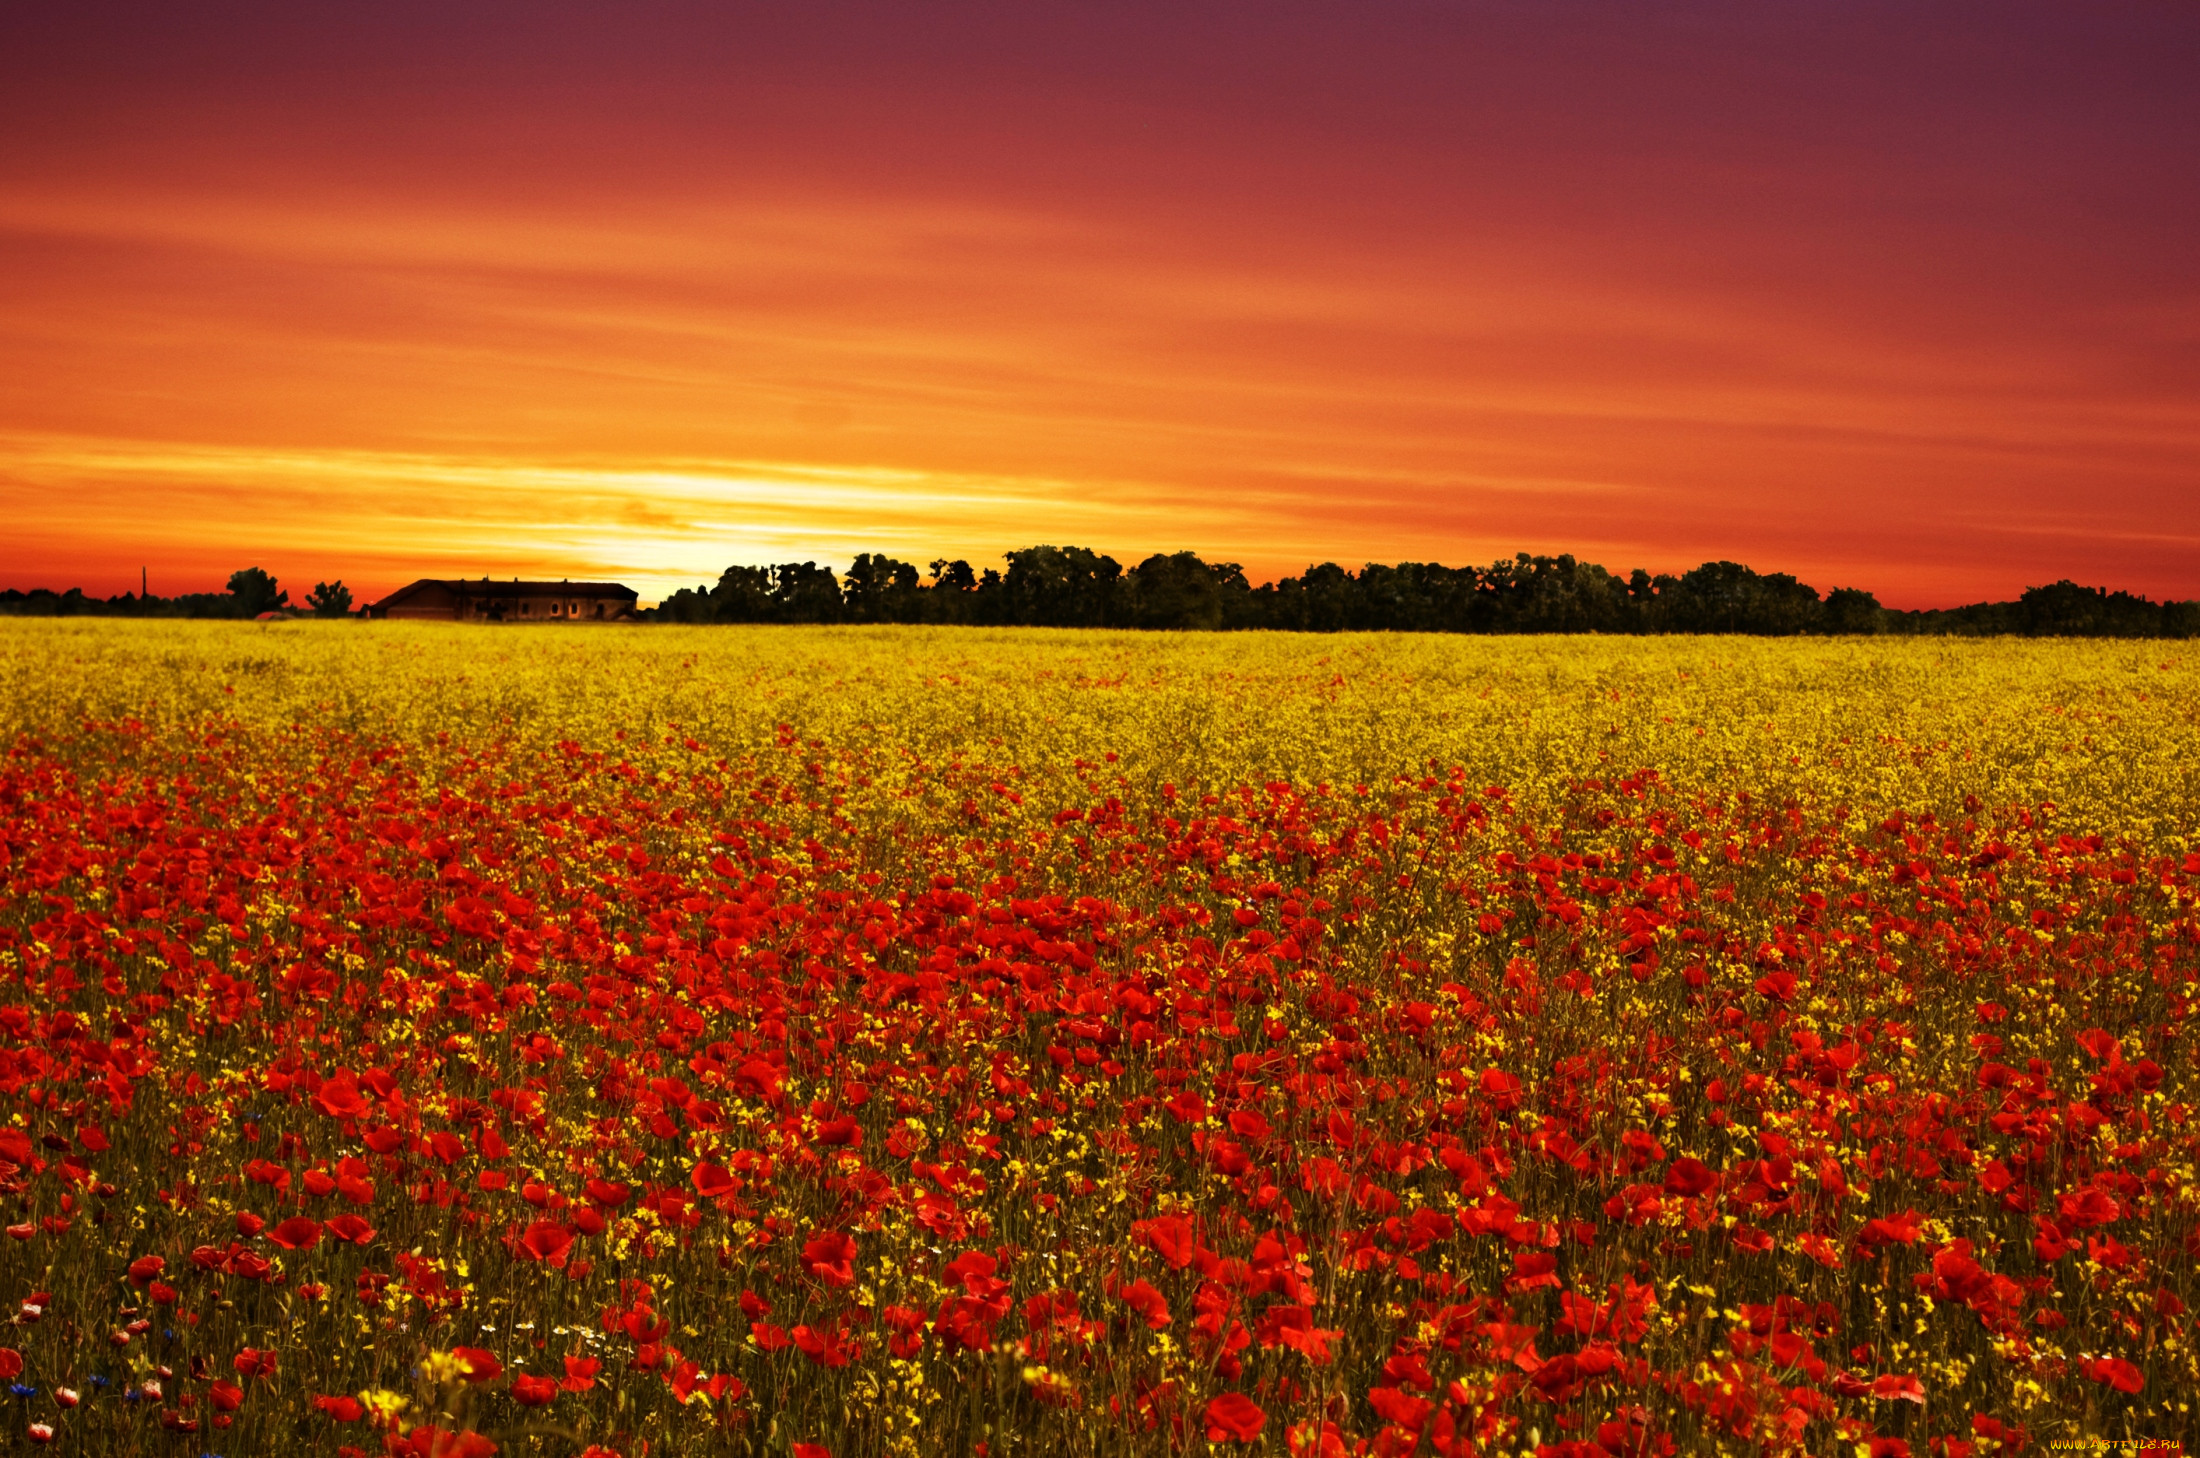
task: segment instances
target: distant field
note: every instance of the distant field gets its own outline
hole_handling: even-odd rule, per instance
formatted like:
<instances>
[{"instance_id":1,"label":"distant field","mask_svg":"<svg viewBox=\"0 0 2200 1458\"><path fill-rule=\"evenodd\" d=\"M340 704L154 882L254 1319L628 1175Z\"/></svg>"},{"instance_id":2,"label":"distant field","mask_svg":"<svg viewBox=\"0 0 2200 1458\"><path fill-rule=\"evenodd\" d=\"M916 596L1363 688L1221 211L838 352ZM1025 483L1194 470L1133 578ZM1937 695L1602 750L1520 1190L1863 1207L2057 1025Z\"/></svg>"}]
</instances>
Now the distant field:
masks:
<instances>
[{"instance_id":1,"label":"distant field","mask_svg":"<svg viewBox=\"0 0 2200 1458\"><path fill-rule=\"evenodd\" d=\"M0 1272L25 1433L79 1453L769 1454L1522 1453L1571 1458L1708 1451L1984 1455L2079 1437L2193 1432L2196 1064L2185 1026L2200 969L2200 652L2153 643L1104 634L924 629L533 628L0 621L0 1185L11 1197Z\"/></svg>"}]
</instances>

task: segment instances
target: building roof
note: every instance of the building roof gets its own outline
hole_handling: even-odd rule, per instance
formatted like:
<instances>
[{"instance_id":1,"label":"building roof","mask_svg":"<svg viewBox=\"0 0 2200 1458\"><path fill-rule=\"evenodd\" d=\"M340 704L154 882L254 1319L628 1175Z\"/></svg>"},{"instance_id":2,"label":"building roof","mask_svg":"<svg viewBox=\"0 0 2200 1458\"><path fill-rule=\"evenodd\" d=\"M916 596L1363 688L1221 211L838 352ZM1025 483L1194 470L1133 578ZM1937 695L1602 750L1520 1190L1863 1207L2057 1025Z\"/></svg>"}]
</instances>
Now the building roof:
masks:
<instances>
[{"instance_id":1,"label":"building roof","mask_svg":"<svg viewBox=\"0 0 2200 1458\"><path fill-rule=\"evenodd\" d=\"M432 589L472 596L567 598L572 597L611 597L638 600L638 591L617 583L483 578L477 579L420 579L398 589L371 606L376 609L388 608Z\"/></svg>"}]
</instances>

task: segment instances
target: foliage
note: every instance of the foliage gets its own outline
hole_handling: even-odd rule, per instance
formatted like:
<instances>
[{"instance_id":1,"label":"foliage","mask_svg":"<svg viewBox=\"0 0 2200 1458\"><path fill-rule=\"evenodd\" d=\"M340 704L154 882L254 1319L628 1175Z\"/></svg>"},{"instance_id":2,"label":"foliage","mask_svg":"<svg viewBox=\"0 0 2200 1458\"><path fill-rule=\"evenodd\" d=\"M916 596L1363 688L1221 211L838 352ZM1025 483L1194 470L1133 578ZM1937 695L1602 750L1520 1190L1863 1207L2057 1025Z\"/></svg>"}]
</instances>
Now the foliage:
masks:
<instances>
[{"instance_id":1,"label":"foliage","mask_svg":"<svg viewBox=\"0 0 2200 1458\"><path fill-rule=\"evenodd\" d=\"M1929 612L1888 611L1863 589L1838 588L1823 596L1788 573L1760 574L1736 562L1709 562L1675 577L1637 570L1625 579L1575 557L1518 555L1481 568L1420 563L1368 564L1355 574L1331 562L1255 588L1236 563L1207 563L1192 552L1152 555L1127 572L1111 557L1080 547L1036 546L1006 553L1007 572L976 573L966 561L935 560L927 583L913 565L875 554L860 554L838 590L831 570L812 563L729 567L713 588L678 590L650 615L661 621L684 623L878 623L1211 630L1261 628L1307 632L1396 631L1492 634L1552 633L1800 635L1892 633L2049 636L2188 637L2200 633L2200 603L2155 604L2142 597L2062 583L2027 590L2020 601Z\"/></svg>"},{"instance_id":2,"label":"foliage","mask_svg":"<svg viewBox=\"0 0 2200 1458\"><path fill-rule=\"evenodd\" d=\"M230 574L227 591L182 594L167 598L149 594L122 594L103 599L89 597L78 587L60 593L46 588L0 590L0 617L102 617L216 619L248 618L288 608L288 594L266 570L254 566ZM350 608L351 593L340 581L332 584L316 584L315 594L328 594L329 610L323 610L321 598L309 594L307 606L321 616L339 616Z\"/></svg>"},{"instance_id":3,"label":"foliage","mask_svg":"<svg viewBox=\"0 0 2200 1458\"><path fill-rule=\"evenodd\" d=\"M235 571L228 580L228 591L236 602L236 616L251 617L287 606L288 592L280 588L275 578L263 569L255 566Z\"/></svg>"},{"instance_id":4,"label":"foliage","mask_svg":"<svg viewBox=\"0 0 2200 1458\"><path fill-rule=\"evenodd\" d=\"M2128 645L1593 640L973 633L871 628L503 636L405 623L286 629L67 623L0 625L0 1169L16 1218L0 1253L19 1418L71 1452L1004 1454L1829 1453L1980 1455L2191 1430L2195 1232L2191 1001L2200 966L2194 664Z\"/></svg>"},{"instance_id":5,"label":"foliage","mask_svg":"<svg viewBox=\"0 0 2200 1458\"><path fill-rule=\"evenodd\" d=\"M306 600L306 606L315 616L323 618L342 617L352 612L353 594L340 579L332 583L318 582Z\"/></svg>"}]
</instances>

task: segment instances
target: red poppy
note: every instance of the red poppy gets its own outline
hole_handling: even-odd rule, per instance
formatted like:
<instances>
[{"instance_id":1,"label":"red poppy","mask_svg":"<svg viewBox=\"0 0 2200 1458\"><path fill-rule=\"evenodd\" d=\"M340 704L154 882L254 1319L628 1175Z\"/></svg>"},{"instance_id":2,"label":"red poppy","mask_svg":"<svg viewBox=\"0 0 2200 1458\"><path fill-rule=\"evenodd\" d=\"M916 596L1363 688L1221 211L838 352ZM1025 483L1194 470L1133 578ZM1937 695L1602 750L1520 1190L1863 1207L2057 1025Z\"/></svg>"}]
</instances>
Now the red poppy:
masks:
<instances>
[{"instance_id":1,"label":"red poppy","mask_svg":"<svg viewBox=\"0 0 2200 1458\"><path fill-rule=\"evenodd\" d=\"M2098 1383L2109 1386L2128 1394L2137 1394L2145 1388L2144 1375L2137 1366L2123 1358L2105 1357L2083 1362L2080 1369L2086 1377Z\"/></svg>"},{"instance_id":2,"label":"red poppy","mask_svg":"<svg viewBox=\"0 0 2200 1458\"><path fill-rule=\"evenodd\" d=\"M478 1384L492 1381L503 1372L502 1364L496 1356L484 1349L466 1346L453 1346L450 1353L463 1365L465 1378L469 1383Z\"/></svg>"},{"instance_id":3,"label":"red poppy","mask_svg":"<svg viewBox=\"0 0 2200 1458\"><path fill-rule=\"evenodd\" d=\"M1877 1218L1868 1222L1860 1233L1859 1240L1867 1249L1896 1244L1907 1245L1914 1244L1921 1232L1924 1217L1914 1208L1892 1217Z\"/></svg>"},{"instance_id":4,"label":"red poppy","mask_svg":"<svg viewBox=\"0 0 2200 1458\"><path fill-rule=\"evenodd\" d=\"M962 1285L967 1294L982 1297L991 1297L1003 1289L1005 1284L996 1278L998 1263L994 1257L982 1251L965 1251L944 1267L943 1274Z\"/></svg>"},{"instance_id":5,"label":"red poppy","mask_svg":"<svg viewBox=\"0 0 2200 1458\"><path fill-rule=\"evenodd\" d=\"M250 1378L254 1376L272 1377L278 1369L278 1357L275 1351L246 1347L239 1352L233 1360L233 1368L239 1376Z\"/></svg>"},{"instance_id":6,"label":"red poppy","mask_svg":"<svg viewBox=\"0 0 2200 1458\"><path fill-rule=\"evenodd\" d=\"M624 1204L631 1194L630 1188L623 1184L591 1177L584 1186L584 1192L589 1200L600 1207L608 1209L616 1208Z\"/></svg>"},{"instance_id":7,"label":"red poppy","mask_svg":"<svg viewBox=\"0 0 2200 1458\"><path fill-rule=\"evenodd\" d=\"M165 1259L157 1255L147 1255L134 1260L128 1268L129 1279L135 1284L142 1286L147 1285L155 1278L165 1271Z\"/></svg>"},{"instance_id":8,"label":"red poppy","mask_svg":"<svg viewBox=\"0 0 2200 1458\"><path fill-rule=\"evenodd\" d=\"M1122 1290L1121 1298L1151 1329L1159 1330L1168 1326L1171 1319L1168 1303L1160 1291L1141 1278Z\"/></svg>"},{"instance_id":9,"label":"red poppy","mask_svg":"<svg viewBox=\"0 0 2200 1458\"><path fill-rule=\"evenodd\" d=\"M559 1383L552 1378L530 1375L514 1376L510 1389L513 1399L522 1405L532 1407L546 1406L554 1401L559 1391Z\"/></svg>"},{"instance_id":10,"label":"red poppy","mask_svg":"<svg viewBox=\"0 0 2200 1458\"><path fill-rule=\"evenodd\" d=\"M567 1356L564 1360L565 1376L561 1384L564 1391L577 1392L590 1390L595 1384L595 1375L602 1365L598 1359Z\"/></svg>"},{"instance_id":11,"label":"red poppy","mask_svg":"<svg viewBox=\"0 0 2200 1458\"><path fill-rule=\"evenodd\" d=\"M738 1188L732 1175L722 1166L710 1163L699 1163L692 1172L691 1181L698 1194L705 1198L713 1198L734 1194Z\"/></svg>"},{"instance_id":12,"label":"red poppy","mask_svg":"<svg viewBox=\"0 0 2200 1458\"><path fill-rule=\"evenodd\" d=\"M421 1424L400 1438L395 1434L386 1435L384 1442L385 1458L491 1458L498 1452L498 1445L483 1434L471 1430L447 1431L431 1424Z\"/></svg>"},{"instance_id":13,"label":"red poppy","mask_svg":"<svg viewBox=\"0 0 2200 1458\"><path fill-rule=\"evenodd\" d=\"M341 1214L326 1222L326 1230L332 1237L356 1245L366 1245L374 1239L376 1232L365 1220L358 1216L349 1214Z\"/></svg>"},{"instance_id":14,"label":"red poppy","mask_svg":"<svg viewBox=\"0 0 2200 1458\"><path fill-rule=\"evenodd\" d=\"M2083 1229L2113 1223L2123 1213L2117 1201L2098 1186L2089 1184L2076 1191L2060 1195L2058 1202L2059 1212L2067 1224Z\"/></svg>"},{"instance_id":15,"label":"red poppy","mask_svg":"<svg viewBox=\"0 0 2200 1458\"><path fill-rule=\"evenodd\" d=\"M1241 1137L1258 1141L1268 1139L1273 1132L1269 1121L1256 1111L1238 1110L1230 1114L1227 1121L1232 1131Z\"/></svg>"},{"instance_id":16,"label":"red poppy","mask_svg":"<svg viewBox=\"0 0 2200 1458\"><path fill-rule=\"evenodd\" d=\"M1501 1111L1518 1110L1522 1101L1522 1082L1517 1076L1494 1067L1483 1071L1479 1081L1481 1090L1495 1108Z\"/></svg>"},{"instance_id":17,"label":"red poppy","mask_svg":"<svg viewBox=\"0 0 2200 1458\"><path fill-rule=\"evenodd\" d=\"M365 1414L364 1406L355 1398L347 1395L316 1395L313 1399L313 1407L339 1423L353 1423L362 1420Z\"/></svg>"},{"instance_id":18,"label":"red poppy","mask_svg":"<svg viewBox=\"0 0 2200 1458\"><path fill-rule=\"evenodd\" d=\"M1250 1443L1255 1440L1263 1430L1266 1420L1265 1411L1249 1397L1237 1392L1225 1392L1211 1399L1205 1411L1206 1436L1209 1442L1233 1441Z\"/></svg>"},{"instance_id":19,"label":"red poppy","mask_svg":"<svg viewBox=\"0 0 2200 1458\"><path fill-rule=\"evenodd\" d=\"M1134 1222L1133 1235L1158 1253L1172 1268L1181 1270L1190 1262L1197 1247L1194 1224L1188 1217L1172 1215Z\"/></svg>"},{"instance_id":20,"label":"red poppy","mask_svg":"<svg viewBox=\"0 0 2200 1458\"><path fill-rule=\"evenodd\" d=\"M833 1286L848 1286L854 1281L852 1265L856 1252L856 1241L844 1231L829 1231L811 1239L802 1247L801 1260L804 1268L813 1276Z\"/></svg>"},{"instance_id":21,"label":"red poppy","mask_svg":"<svg viewBox=\"0 0 2200 1458\"><path fill-rule=\"evenodd\" d=\"M842 1342L842 1335L835 1327L820 1331L807 1325L797 1325L790 1334L796 1346L815 1363L830 1368L846 1367L853 1354Z\"/></svg>"},{"instance_id":22,"label":"red poppy","mask_svg":"<svg viewBox=\"0 0 2200 1458\"><path fill-rule=\"evenodd\" d=\"M1718 1176L1702 1161L1692 1157L1684 1156L1672 1162L1663 1185L1666 1190L1687 1197L1699 1196L1717 1185Z\"/></svg>"},{"instance_id":23,"label":"red poppy","mask_svg":"<svg viewBox=\"0 0 2200 1458\"><path fill-rule=\"evenodd\" d=\"M517 1243L517 1252L525 1259L555 1267L563 1267L574 1240L573 1232L558 1221L538 1220L529 1226Z\"/></svg>"},{"instance_id":24,"label":"red poppy","mask_svg":"<svg viewBox=\"0 0 2200 1458\"><path fill-rule=\"evenodd\" d=\"M370 1107L362 1096L353 1077L347 1073L341 1073L324 1084L311 1101L326 1116L341 1120L356 1120L368 1112Z\"/></svg>"},{"instance_id":25,"label":"red poppy","mask_svg":"<svg viewBox=\"0 0 2200 1458\"><path fill-rule=\"evenodd\" d=\"M303 1216L286 1219L265 1233L270 1241L286 1249L295 1250L312 1249L319 1241L322 1229L319 1222Z\"/></svg>"}]
</instances>

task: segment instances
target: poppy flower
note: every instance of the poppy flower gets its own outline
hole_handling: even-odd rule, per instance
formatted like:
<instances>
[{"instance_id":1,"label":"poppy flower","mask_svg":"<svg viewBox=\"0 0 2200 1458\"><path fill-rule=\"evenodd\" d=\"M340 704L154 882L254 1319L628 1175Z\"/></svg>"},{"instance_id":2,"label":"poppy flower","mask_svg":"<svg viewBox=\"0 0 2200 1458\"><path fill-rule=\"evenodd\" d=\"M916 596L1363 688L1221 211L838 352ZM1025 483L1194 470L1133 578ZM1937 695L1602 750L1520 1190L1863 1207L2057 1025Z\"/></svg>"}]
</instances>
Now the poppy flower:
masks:
<instances>
[{"instance_id":1,"label":"poppy flower","mask_svg":"<svg viewBox=\"0 0 2200 1458\"><path fill-rule=\"evenodd\" d=\"M804 1245L801 1252L801 1264L811 1275L833 1286L850 1286L854 1279L852 1263L856 1253L856 1243L852 1237L842 1231L830 1231L813 1238Z\"/></svg>"},{"instance_id":2,"label":"poppy flower","mask_svg":"<svg viewBox=\"0 0 2200 1458\"><path fill-rule=\"evenodd\" d=\"M1479 1082L1481 1090L1495 1108L1501 1111L1512 1111L1521 1107L1523 1083L1516 1075L1493 1067L1482 1072Z\"/></svg>"},{"instance_id":3,"label":"poppy flower","mask_svg":"<svg viewBox=\"0 0 2200 1458\"><path fill-rule=\"evenodd\" d=\"M989 1298L1004 1286L995 1276L999 1264L994 1257L982 1251L965 1251L944 1267L943 1274L962 1285L967 1294Z\"/></svg>"},{"instance_id":4,"label":"poppy flower","mask_svg":"<svg viewBox=\"0 0 2200 1458\"><path fill-rule=\"evenodd\" d=\"M1231 1441L1249 1443L1258 1438L1266 1423L1266 1413L1257 1403L1242 1393L1226 1392L1212 1398L1206 1408L1204 1418L1208 1442Z\"/></svg>"},{"instance_id":5,"label":"poppy flower","mask_svg":"<svg viewBox=\"0 0 2200 1458\"><path fill-rule=\"evenodd\" d=\"M559 1393L559 1383L552 1378L530 1375L518 1375L512 1380L510 1391L514 1400L524 1406L534 1407L545 1406L553 1402Z\"/></svg>"},{"instance_id":6,"label":"poppy flower","mask_svg":"<svg viewBox=\"0 0 2200 1458\"><path fill-rule=\"evenodd\" d=\"M848 1365L852 1354L842 1341L840 1332L832 1327L819 1331L807 1325L797 1325L790 1334L796 1346L815 1363L828 1368L837 1368Z\"/></svg>"},{"instance_id":7,"label":"poppy flower","mask_svg":"<svg viewBox=\"0 0 2200 1458\"><path fill-rule=\"evenodd\" d=\"M1273 1132L1269 1121L1257 1111L1237 1110L1230 1113L1227 1122L1233 1132L1241 1137L1258 1141L1268 1139Z\"/></svg>"},{"instance_id":8,"label":"poppy flower","mask_svg":"<svg viewBox=\"0 0 2200 1458\"><path fill-rule=\"evenodd\" d=\"M360 1217L352 1214L340 1214L327 1221L325 1228L332 1237L356 1245L366 1245L374 1239L376 1233L373 1227Z\"/></svg>"},{"instance_id":9,"label":"poppy flower","mask_svg":"<svg viewBox=\"0 0 2200 1458\"><path fill-rule=\"evenodd\" d=\"M627 1185L592 1177L584 1186L584 1193L591 1202L604 1209L614 1209L624 1204L632 1192Z\"/></svg>"},{"instance_id":10,"label":"poppy flower","mask_svg":"<svg viewBox=\"0 0 2200 1458\"><path fill-rule=\"evenodd\" d=\"M1702 1161L1692 1157L1684 1156L1675 1160L1668 1169L1663 1187L1668 1191L1688 1198L1700 1195L1717 1185L1718 1176Z\"/></svg>"},{"instance_id":11,"label":"poppy flower","mask_svg":"<svg viewBox=\"0 0 2200 1458\"><path fill-rule=\"evenodd\" d=\"M498 1452L498 1445L483 1434L470 1430L448 1431L432 1424L420 1424L400 1438L395 1434L385 1435L384 1458L490 1458Z\"/></svg>"},{"instance_id":12,"label":"poppy flower","mask_svg":"<svg viewBox=\"0 0 2200 1458\"><path fill-rule=\"evenodd\" d=\"M1892 1217L1873 1219L1866 1224L1859 1236L1859 1241L1868 1249L1897 1244L1908 1246L1915 1243L1921 1233L1923 1216L1914 1208Z\"/></svg>"},{"instance_id":13,"label":"poppy flower","mask_svg":"<svg viewBox=\"0 0 2200 1458\"><path fill-rule=\"evenodd\" d=\"M1874 1379L1871 1390L1874 1397L1879 1400L1901 1400L1923 1405L1925 1398L1921 1381L1913 1375L1884 1374Z\"/></svg>"},{"instance_id":14,"label":"poppy flower","mask_svg":"<svg viewBox=\"0 0 2200 1458\"><path fill-rule=\"evenodd\" d=\"M310 1249L319 1242L322 1228L319 1222L306 1217L290 1217L266 1232L270 1241L286 1249L295 1250Z\"/></svg>"},{"instance_id":15,"label":"poppy flower","mask_svg":"<svg viewBox=\"0 0 2200 1458\"><path fill-rule=\"evenodd\" d=\"M2115 1199L2098 1186L2089 1184L2076 1191L2060 1195L2058 1202L2059 1212L2067 1224L2083 1229L2113 1223L2122 1215L2121 1207Z\"/></svg>"},{"instance_id":16,"label":"poppy flower","mask_svg":"<svg viewBox=\"0 0 2200 1458\"><path fill-rule=\"evenodd\" d=\"M564 1360L565 1377L560 1385L567 1392L579 1392L590 1390L595 1384L595 1375L602 1365L598 1359L567 1356Z\"/></svg>"},{"instance_id":17,"label":"poppy flower","mask_svg":"<svg viewBox=\"0 0 2200 1458\"><path fill-rule=\"evenodd\" d=\"M2084 1375L2093 1381L2136 1396L2145 1386L2143 1373L2136 1365L2122 1358L2105 1357L2081 1363L2080 1369Z\"/></svg>"},{"instance_id":18,"label":"poppy flower","mask_svg":"<svg viewBox=\"0 0 2200 1458\"><path fill-rule=\"evenodd\" d=\"M164 1258L158 1255L147 1255L132 1261L128 1268L129 1279L136 1285L145 1286L164 1272L166 1263Z\"/></svg>"},{"instance_id":19,"label":"poppy flower","mask_svg":"<svg viewBox=\"0 0 2200 1458\"><path fill-rule=\"evenodd\" d=\"M691 1173L691 1182L699 1195L707 1199L733 1194L738 1188L731 1174L722 1166L706 1162L698 1164Z\"/></svg>"},{"instance_id":20,"label":"poppy flower","mask_svg":"<svg viewBox=\"0 0 2200 1458\"><path fill-rule=\"evenodd\" d=\"M341 1120L356 1120L370 1110L369 1106L361 1094L353 1077L347 1073L341 1073L324 1084L312 1099L313 1105L328 1117Z\"/></svg>"},{"instance_id":21,"label":"poppy flower","mask_svg":"<svg viewBox=\"0 0 2200 1458\"><path fill-rule=\"evenodd\" d=\"M1132 1228L1134 1236L1162 1256L1172 1269L1180 1270L1189 1264L1197 1247L1193 1222L1184 1216L1173 1215L1135 1222Z\"/></svg>"},{"instance_id":22,"label":"poppy flower","mask_svg":"<svg viewBox=\"0 0 2200 1458\"><path fill-rule=\"evenodd\" d=\"M339 1423L356 1423L365 1416L365 1408L356 1398L346 1395L316 1395L313 1399L313 1407Z\"/></svg>"},{"instance_id":23,"label":"poppy flower","mask_svg":"<svg viewBox=\"0 0 2200 1458\"><path fill-rule=\"evenodd\" d=\"M572 1231L556 1221L539 1220L530 1225L518 1241L517 1252L525 1259L555 1267L562 1267L574 1240Z\"/></svg>"},{"instance_id":24,"label":"poppy flower","mask_svg":"<svg viewBox=\"0 0 2200 1458\"><path fill-rule=\"evenodd\" d=\"M462 1366L466 1381L476 1384L492 1381L504 1371L501 1362L491 1353L484 1349L466 1346L453 1346L450 1353Z\"/></svg>"},{"instance_id":25,"label":"poppy flower","mask_svg":"<svg viewBox=\"0 0 2200 1458\"><path fill-rule=\"evenodd\" d=\"M1159 1330L1169 1326L1171 1318L1168 1303L1160 1291L1143 1278L1122 1289L1121 1298L1151 1329Z\"/></svg>"}]
</instances>

